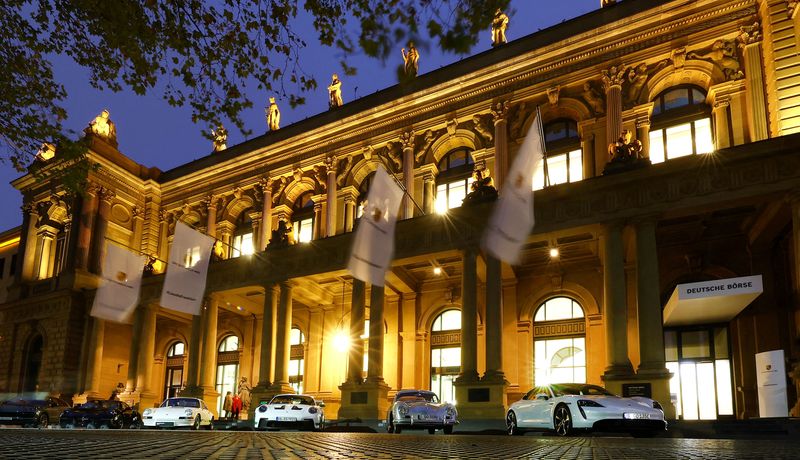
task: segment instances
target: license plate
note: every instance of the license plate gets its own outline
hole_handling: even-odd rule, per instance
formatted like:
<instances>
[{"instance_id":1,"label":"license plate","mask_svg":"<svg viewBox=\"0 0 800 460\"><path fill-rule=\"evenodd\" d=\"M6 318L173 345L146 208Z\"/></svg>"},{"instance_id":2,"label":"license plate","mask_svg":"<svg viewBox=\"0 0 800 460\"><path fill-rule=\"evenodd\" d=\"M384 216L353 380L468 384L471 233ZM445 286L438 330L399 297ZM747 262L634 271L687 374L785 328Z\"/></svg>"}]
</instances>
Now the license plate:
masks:
<instances>
[{"instance_id":1,"label":"license plate","mask_svg":"<svg viewBox=\"0 0 800 460\"><path fill-rule=\"evenodd\" d=\"M623 416L626 419L649 419L649 414L643 413L624 413Z\"/></svg>"},{"instance_id":2,"label":"license plate","mask_svg":"<svg viewBox=\"0 0 800 460\"><path fill-rule=\"evenodd\" d=\"M12 417L0 417L0 421L8 421L12 420Z\"/></svg>"},{"instance_id":3,"label":"license plate","mask_svg":"<svg viewBox=\"0 0 800 460\"><path fill-rule=\"evenodd\" d=\"M289 421L293 422L298 420L297 419L296 417L276 417L276 420L279 421Z\"/></svg>"},{"instance_id":4,"label":"license plate","mask_svg":"<svg viewBox=\"0 0 800 460\"><path fill-rule=\"evenodd\" d=\"M158 422L157 421L156 426L163 427L172 427L174 426L174 422Z\"/></svg>"}]
</instances>

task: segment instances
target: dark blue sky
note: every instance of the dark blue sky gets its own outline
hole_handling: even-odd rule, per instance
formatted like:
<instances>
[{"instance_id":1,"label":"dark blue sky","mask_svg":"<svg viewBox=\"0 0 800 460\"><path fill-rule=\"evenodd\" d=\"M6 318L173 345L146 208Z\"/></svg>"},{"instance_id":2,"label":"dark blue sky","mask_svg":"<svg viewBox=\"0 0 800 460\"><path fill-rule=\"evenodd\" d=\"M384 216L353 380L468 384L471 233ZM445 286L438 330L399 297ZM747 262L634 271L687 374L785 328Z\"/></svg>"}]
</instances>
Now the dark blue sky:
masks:
<instances>
[{"instance_id":1,"label":"dark blue sky","mask_svg":"<svg viewBox=\"0 0 800 460\"><path fill-rule=\"evenodd\" d=\"M203 127L192 123L190 109L170 107L156 90L147 96L138 96L129 91L117 93L95 90L88 85L88 73L65 57L55 61L55 78L65 83L69 96L63 104L69 114L64 126L78 132L106 107L116 125L120 151L135 161L149 167L154 166L164 171L209 154L212 149L211 142L202 136ZM287 101L277 100L281 111L281 128L328 109L327 87L332 73L339 73L341 81L344 103L396 84L396 67L402 63L400 49L384 63L358 55L348 62L358 68L358 75L344 76L334 50L317 45L309 17L301 17L296 20L299 30L307 30L306 39L309 46L301 57L303 70L317 79L319 86L315 92L306 95L307 103L294 109L290 108ZM562 2L535 0L512 0L507 38L511 41L599 8L599 0L573 0ZM21 224L21 195L8 183L20 175L9 166L1 166L0 171L0 192L4 198L0 210L0 232ZM250 94L255 106L243 114L245 122L255 137L267 131L264 111L270 94ZM420 46L420 75L457 61L465 56L444 54L431 45L427 50ZM490 29L487 24L486 34L470 54L476 54L491 48ZM246 139L229 123L228 147Z\"/></svg>"}]
</instances>

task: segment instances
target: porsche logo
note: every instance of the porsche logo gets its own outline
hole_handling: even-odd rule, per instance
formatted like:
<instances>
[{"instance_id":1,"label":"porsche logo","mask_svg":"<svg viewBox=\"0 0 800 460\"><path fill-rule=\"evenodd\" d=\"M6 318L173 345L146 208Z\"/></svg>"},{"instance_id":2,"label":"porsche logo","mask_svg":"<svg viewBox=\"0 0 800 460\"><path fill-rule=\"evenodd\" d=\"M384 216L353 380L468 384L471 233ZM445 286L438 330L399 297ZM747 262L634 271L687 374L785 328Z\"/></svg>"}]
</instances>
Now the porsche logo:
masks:
<instances>
[{"instance_id":1,"label":"porsche logo","mask_svg":"<svg viewBox=\"0 0 800 460\"><path fill-rule=\"evenodd\" d=\"M118 271L116 275L116 280L120 282L123 282L127 281L127 275L126 273L122 271Z\"/></svg>"}]
</instances>

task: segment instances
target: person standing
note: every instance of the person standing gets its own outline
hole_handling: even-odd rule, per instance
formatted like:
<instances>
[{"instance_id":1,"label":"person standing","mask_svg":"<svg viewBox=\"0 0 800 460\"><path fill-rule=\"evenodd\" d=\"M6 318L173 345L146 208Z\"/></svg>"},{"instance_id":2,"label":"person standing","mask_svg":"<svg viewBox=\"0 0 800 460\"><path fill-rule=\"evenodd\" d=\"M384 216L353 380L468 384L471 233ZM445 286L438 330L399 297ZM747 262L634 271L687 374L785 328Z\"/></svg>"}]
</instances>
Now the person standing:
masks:
<instances>
[{"instance_id":1,"label":"person standing","mask_svg":"<svg viewBox=\"0 0 800 460\"><path fill-rule=\"evenodd\" d=\"M230 418L232 410L232 396L231 391L228 391L225 397L223 405L223 410L225 418Z\"/></svg>"},{"instance_id":2,"label":"person standing","mask_svg":"<svg viewBox=\"0 0 800 460\"><path fill-rule=\"evenodd\" d=\"M233 420L238 420L240 412L242 408L242 403L241 399L238 394L234 394L232 400L231 406L232 416Z\"/></svg>"}]
</instances>

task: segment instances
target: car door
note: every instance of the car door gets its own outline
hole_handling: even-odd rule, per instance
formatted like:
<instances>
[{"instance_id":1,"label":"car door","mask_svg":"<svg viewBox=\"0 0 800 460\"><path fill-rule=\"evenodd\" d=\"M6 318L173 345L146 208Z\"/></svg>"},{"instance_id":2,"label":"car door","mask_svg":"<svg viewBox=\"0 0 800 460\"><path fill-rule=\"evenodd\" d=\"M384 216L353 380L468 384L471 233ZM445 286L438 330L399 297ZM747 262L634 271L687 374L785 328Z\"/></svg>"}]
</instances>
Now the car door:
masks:
<instances>
[{"instance_id":1,"label":"car door","mask_svg":"<svg viewBox=\"0 0 800 460\"><path fill-rule=\"evenodd\" d=\"M539 428L547 428L551 427L550 415L554 404L554 398L552 393L548 388L546 391L538 393L535 398L534 403L531 409L531 426Z\"/></svg>"},{"instance_id":2,"label":"car door","mask_svg":"<svg viewBox=\"0 0 800 460\"><path fill-rule=\"evenodd\" d=\"M535 390L530 390L519 402L515 403L514 410L516 417L518 427L527 427L531 426L532 420L532 415L533 411L532 408L535 403Z\"/></svg>"},{"instance_id":3,"label":"car door","mask_svg":"<svg viewBox=\"0 0 800 460\"><path fill-rule=\"evenodd\" d=\"M48 415L49 419L52 423L53 421L58 422L60 417L61 413L64 409L56 398L48 397L47 402L47 406L45 410Z\"/></svg>"}]
</instances>

